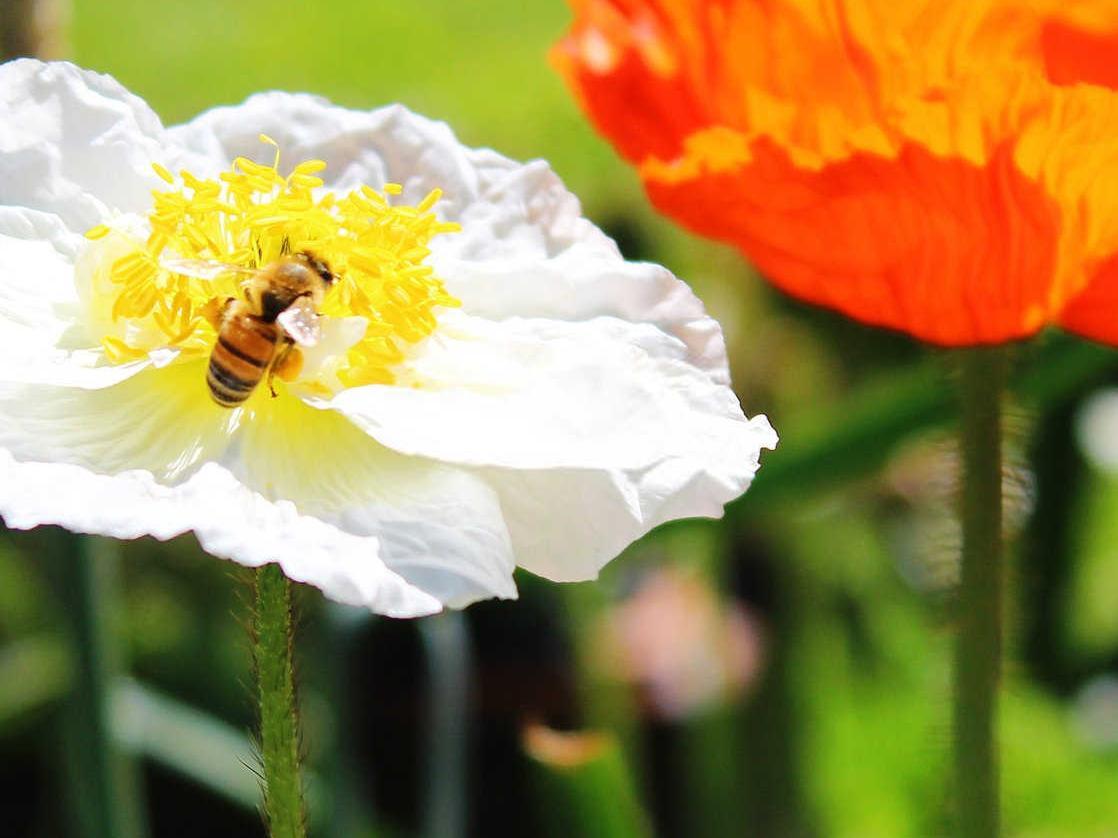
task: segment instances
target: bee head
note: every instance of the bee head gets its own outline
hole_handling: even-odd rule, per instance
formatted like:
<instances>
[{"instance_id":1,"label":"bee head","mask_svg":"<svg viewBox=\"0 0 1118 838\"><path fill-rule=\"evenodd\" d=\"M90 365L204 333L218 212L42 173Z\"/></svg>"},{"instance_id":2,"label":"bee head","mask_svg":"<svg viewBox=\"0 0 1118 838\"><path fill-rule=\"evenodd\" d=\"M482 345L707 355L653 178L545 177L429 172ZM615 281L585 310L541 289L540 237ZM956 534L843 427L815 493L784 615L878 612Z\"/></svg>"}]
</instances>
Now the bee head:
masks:
<instances>
[{"instance_id":1,"label":"bee head","mask_svg":"<svg viewBox=\"0 0 1118 838\"><path fill-rule=\"evenodd\" d=\"M310 268L314 270L328 287L337 279L337 277L326 262L308 251L303 251L300 256Z\"/></svg>"}]
</instances>

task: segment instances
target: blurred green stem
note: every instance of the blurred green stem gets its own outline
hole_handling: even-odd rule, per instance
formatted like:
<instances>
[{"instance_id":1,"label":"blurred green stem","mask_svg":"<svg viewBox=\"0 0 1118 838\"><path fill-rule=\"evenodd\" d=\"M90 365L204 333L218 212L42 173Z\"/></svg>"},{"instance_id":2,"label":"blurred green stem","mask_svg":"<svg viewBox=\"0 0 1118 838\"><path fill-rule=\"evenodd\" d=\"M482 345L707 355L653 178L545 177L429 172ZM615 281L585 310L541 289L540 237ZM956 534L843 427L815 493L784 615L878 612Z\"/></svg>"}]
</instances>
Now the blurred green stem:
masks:
<instances>
[{"instance_id":1,"label":"blurred green stem","mask_svg":"<svg viewBox=\"0 0 1118 838\"><path fill-rule=\"evenodd\" d=\"M1001 397L1006 370L1006 350L998 348L976 348L960 352L960 421L962 553L957 605L958 634L956 644L954 714L956 788L960 836L964 838L990 838L999 834L999 786L996 741L997 695L1000 667L1003 584L1002 553Z\"/></svg>"},{"instance_id":2,"label":"blurred green stem","mask_svg":"<svg viewBox=\"0 0 1118 838\"><path fill-rule=\"evenodd\" d=\"M111 682L120 660L114 616L119 612L116 591L117 548L114 542L63 532L59 546L59 595L71 632L74 669L70 692L63 711L62 730L64 739L68 786L77 833L90 838L138 838L144 833L143 820L137 797L137 780L134 767L113 741L111 726Z\"/></svg>"},{"instance_id":3,"label":"blurred green stem","mask_svg":"<svg viewBox=\"0 0 1118 838\"><path fill-rule=\"evenodd\" d=\"M66 33L69 16L69 3L65 0L0 0L0 61L29 56L45 59L55 59L65 57L67 52Z\"/></svg>"},{"instance_id":4,"label":"blurred green stem","mask_svg":"<svg viewBox=\"0 0 1118 838\"><path fill-rule=\"evenodd\" d=\"M331 653L320 657L319 663L325 668L324 679L328 704L332 710L333 722L318 734L317 747L321 749L321 763L324 769L329 808L324 814L324 835L369 838L377 834L368 779L362 771L357 756L358 744L352 733L359 723L359 716L365 709L364 705L358 706L351 679L351 668L360 636L374 616L364 609L327 602L321 627L326 632L322 641ZM314 797L310 795L311 812L315 814ZM313 793L315 786L309 782L308 790Z\"/></svg>"},{"instance_id":5,"label":"blurred green stem","mask_svg":"<svg viewBox=\"0 0 1118 838\"><path fill-rule=\"evenodd\" d=\"M425 652L429 681L426 754L427 764L427 785L423 834L429 838L447 838L467 834L467 779L471 654L469 632L464 615L457 611L448 611L419 621L419 629Z\"/></svg>"},{"instance_id":6,"label":"blurred green stem","mask_svg":"<svg viewBox=\"0 0 1118 838\"><path fill-rule=\"evenodd\" d=\"M277 564L268 564L256 570L255 660L260 706L260 744L263 767L264 807L271 838L304 838L306 833L302 784L300 779L299 752L292 657L293 635L290 584Z\"/></svg>"}]
</instances>

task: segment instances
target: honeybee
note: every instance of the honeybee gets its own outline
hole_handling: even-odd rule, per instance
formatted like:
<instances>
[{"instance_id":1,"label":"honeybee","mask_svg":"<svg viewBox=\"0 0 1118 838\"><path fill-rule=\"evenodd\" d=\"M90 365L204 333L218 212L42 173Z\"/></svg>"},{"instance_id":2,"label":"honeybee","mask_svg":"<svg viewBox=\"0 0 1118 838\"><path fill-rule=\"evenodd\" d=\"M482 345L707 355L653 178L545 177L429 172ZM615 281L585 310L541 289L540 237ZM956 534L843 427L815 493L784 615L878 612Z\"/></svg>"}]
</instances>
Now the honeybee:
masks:
<instances>
[{"instance_id":1,"label":"honeybee","mask_svg":"<svg viewBox=\"0 0 1118 838\"><path fill-rule=\"evenodd\" d=\"M229 273L248 274L243 286L243 298L215 298L203 311L217 331L217 338L209 358L206 380L211 397L220 407L233 408L244 403L266 376L274 398L273 376L294 380L303 365L299 347L315 346L321 338L318 310L327 291L336 278L328 265L312 253L303 252L279 258L256 271L204 260L161 260L165 268L183 275L206 279Z\"/></svg>"}]
</instances>

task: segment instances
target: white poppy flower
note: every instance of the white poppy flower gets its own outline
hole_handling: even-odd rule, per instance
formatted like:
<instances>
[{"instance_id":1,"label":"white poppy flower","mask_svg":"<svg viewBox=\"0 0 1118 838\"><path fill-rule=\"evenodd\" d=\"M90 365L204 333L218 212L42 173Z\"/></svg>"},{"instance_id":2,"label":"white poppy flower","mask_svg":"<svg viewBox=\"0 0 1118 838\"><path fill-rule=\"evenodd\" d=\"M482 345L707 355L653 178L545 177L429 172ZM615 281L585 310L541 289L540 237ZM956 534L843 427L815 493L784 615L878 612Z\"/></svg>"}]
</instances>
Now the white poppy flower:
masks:
<instances>
[{"instance_id":1,"label":"white poppy flower","mask_svg":"<svg viewBox=\"0 0 1118 838\"><path fill-rule=\"evenodd\" d=\"M122 538L194 533L206 551L251 566L277 561L290 578L317 586L333 599L394 616L417 616L491 596L513 597L515 566L561 582L588 579L632 541L665 520L716 515L746 488L776 436L764 416L746 420L730 388L722 334L684 283L657 265L625 262L543 161L519 164L489 150L464 148L447 127L395 106L368 112L348 111L311 96L265 93L166 130L146 104L109 78L68 65L22 60L0 66L0 516L13 529L49 524ZM260 267L286 251L312 250L340 276L321 306L322 337L291 381L260 384L241 408L220 408L207 395L206 368L217 332L203 314L207 298L240 295L234 275L208 281L174 265L173 257Z\"/></svg>"}]
</instances>

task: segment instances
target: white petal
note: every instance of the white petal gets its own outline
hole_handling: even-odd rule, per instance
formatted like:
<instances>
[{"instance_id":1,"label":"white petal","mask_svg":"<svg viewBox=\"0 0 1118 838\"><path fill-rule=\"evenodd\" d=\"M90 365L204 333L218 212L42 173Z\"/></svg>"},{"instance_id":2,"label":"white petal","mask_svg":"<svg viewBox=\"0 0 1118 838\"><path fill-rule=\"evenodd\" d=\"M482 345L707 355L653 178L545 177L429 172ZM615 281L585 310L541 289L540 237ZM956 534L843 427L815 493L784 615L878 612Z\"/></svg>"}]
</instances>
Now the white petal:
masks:
<instances>
[{"instance_id":1,"label":"white petal","mask_svg":"<svg viewBox=\"0 0 1118 838\"><path fill-rule=\"evenodd\" d=\"M776 438L764 417L751 420L748 431L754 438L753 456L737 460L727 459L721 466L701 465L685 458L669 458L643 471L629 472L605 469L480 470L500 496L518 563L527 570L556 581L580 581L595 578L602 566L622 552L631 543L665 521L691 517L721 517L724 504L740 495L748 486L759 465L756 453L761 447L772 448Z\"/></svg>"},{"instance_id":2,"label":"white petal","mask_svg":"<svg viewBox=\"0 0 1118 838\"><path fill-rule=\"evenodd\" d=\"M479 476L449 466L406 458L382 448L338 415L312 410L293 398L270 399L260 393L245 412L220 409L205 396L203 361L147 370L116 387L92 391L59 387L0 385L0 511L10 527L26 528L47 522L126 539L148 534L164 539L193 529L206 550L251 566L278 560L291 578L319 586L331 598L399 617L432 612L443 602L458 606L486 596L514 596L512 552L496 495Z\"/></svg>"},{"instance_id":3,"label":"white petal","mask_svg":"<svg viewBox=\"0 0 1118 838\"><path fill-rule=\"evenodd\" d=\"M0 234L17 239L42 241L49 244L60 257L72 263L87 244L87 240L83 236L68 229L59 217L55 214L18 206L0 206ZM73 282L50 288L51 295L64 296L72 299L74 295Z\"/></svg>"},{"instance_id":4,"label":"white petal","mask_svg":"<svg viewBox=\"0 0 1118 838\"><path fill-rule=\"evenodd\" d=\"M761 448L774 448L778 439L764 416L746 421L732 392L687 362L687 347L657 328L603 318L581 323L512 319L497 324L453 313L408 364L406 386L354 388L316 404L339 410L384 444L405 453L474 466L499 495L518 565L558 581L589 579L634 540L664 521L691 516L719 517L725 504L745 491L758 468Z\"/></svg>"},{"instance_id":5,"label":"white petal","mask_svg":"<svg viewBox=\"0 0 1118 838\"><path fill-rule=\"evenodd\" d=\"M473 170L473 191L459 200L449 192L448 217L461 223L463 232L437 237L432 243L432 264L468 313L496 320L516 316L580 321L605 316L654 325L685 342L689 360L723 383L729 382L723 337L717 323L711 319L688 286L658 264L625 262L613 242L581 215L581 204L543 160L520 164L487 149L469 150L465 161Z\"/></svg>"},{"instance_id":6,"label":"white petal","mask_svg":"<svg viewBox=\"0 0 1118 838\"><path fill-rule=\"evenodd\" d=\"M498 497L484 480L469 471L419 458L404 457L381 446L335 412L313 410L293 398L265 399L253 418L242 425L224 462L244 485L266 496L292 500L302 512L352 534L379 538L381 560L408 581L456 608L483 597L514 597L516 592L511 576L515 565Z\"/></svg>"},{"instance_id":7,"label":"white petal","mask_svg":"<svg viewBox=\"0 0 1118 838\"><path fill-rule=\"evenodd\" d=\"M654 327L607 318L578 322L512 319L496 323L453 312L446 315L436 335L424 343L399 373L403 386L367 386L341 391L331 400L311 400L317 406L339 410L383 444L399 452L470 465L492 465L513 468L592 468L645 469L671 457L690 457L701 463L755 459L758 443L732 391L687 362L684 344Z\"/></svg>"},{"instance_id":8,"label":"white petal","mask_svg":"<svg viewBox=\"0 0 1118 838\"><path fill-rule=\"evenodd\" d=\"M258 140L261 132L273 138L282 150L281 168L306 159L322 159L328 166L320 175L328 188L343 191L366 184L379 188L387 181L405 185L402 201L415 204L436 186L445 190L448 199L439 206L447 214L476 194L475 174L464 149L445 124L416 116L398 105L370 111L351 111L310 95L270 92L252 96L239 106L211 109L187 124L168 129L169 138L189 151L224 165L239 155L271 164L273 151Z\"/></svg>"},{"instance_id":9,"label":"white petal","mask_svg":"<svg viewBox=\"0 0 1118 838\"><path fill-rule=\"evenodd\" d=\"M73 255L82 247L56 216L22 208L0 207L0 382L47 383L68 386L94 388L110 386L133 375L145 366L145 362L113 366L106 363L100 347L94 344L81 324L79 299L75 289Z\"/></svg>"},{"instance_id":10,"label":"white petal","mask_svg":"<svg viewBox=\"0 0 1118 838\"><path fill-rule=\"evenodd\" d=\"M569 192L547 163L541 160L519 163L488 149L470 149L465 159L472 172L473 191L460 197L449 191L448 217L462 224L462 233L437 239L433 244L433 252L468 260L539 259L555 257L576 246L587 255L607 255L620 258L613 242L581 215L581 206L577 198Z\"/></svg>"},{"instance_id":11,"label":"white petal","mask_svg":"<svg viewBox=\"0 0 1118 838\"><path fill-rule=\"evenodd\" d=\"M73 258L59 252L52 239L57 236L64 246L69 235L57 217L20 208L0 207L0 336L0 340L18 335L18 342L32 341L35 349L54 345L75 315L78 303L73 281Z\"/></svg>"},{"instance_id":12,"label":"white petal","mask_svg":"<svg viewBox=\"0 0 1118 838\"><path fill-rule=\"evenodd\" d=\"M103 221L108 208L124 211L144 211L150 204L150 189L159 184L149 164L162 158L161 123L145 103L110 78L64 63L46 63L25 59L0 65L0 198L4 203L56 214L71 231L82 232Z\"/></svg>"},{"instance_id":13,"label":"white petal","mask_svg":"<svg viewBox=\"0 0 1118 838\"><path fill-rule=\"evenodd\" d=\"M550 258L528 253L516 258L486 258L468 259L434 256L438 274L445 279L448 290L462 301L462 311L495 320L518 317L581 321L603 316L652 325L683 342L687 361L706 372L715 380L724 384L730 383L724 341L719 324L708 315L689 287L664 268L655 264L626 262L615 253L591 253L580 245Z\"/></svg>"},{"instance_id":14,"label":"white petal","mask_svg":"<svg viewBox=\"0 0 1118 838\"><path fill-rule=\"evenodd\" d=\"M202 361L159 369L147 369L114 386L91 390L56 385L0 383L0 445L19 460L68 463L107 475L137 469L152 473L157 481L168 484L180 483L206 461L220 458L228 445L238 414L216 407L207 396Z\"/></svg>"},{"instance_id":15,"label":"white petal","mask_svg":"<svg viewBox=\"0 0 1118 838\"><path fill-rule=\"evenodd\" d=\"M108 476L68 463L21 462L0 447L0 513L9 527L23 530L44 524L61 525L73 531L128 538L150 535L163 539L193 530L204 550L253 567L277 561L290 578L320 587L329 597L347 604L363 606L388 616L409 617L435 613L441 606L437 599L403 581L377 558L377 538L351 536L312 517L300 516L292 504L268 499L247 489L218 464L209 463L174 488L158 483L148 471L133 471Z\"/></svg>"}]
</instances>

